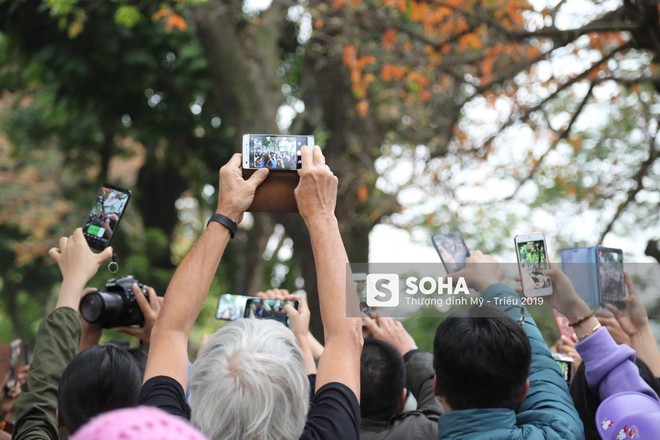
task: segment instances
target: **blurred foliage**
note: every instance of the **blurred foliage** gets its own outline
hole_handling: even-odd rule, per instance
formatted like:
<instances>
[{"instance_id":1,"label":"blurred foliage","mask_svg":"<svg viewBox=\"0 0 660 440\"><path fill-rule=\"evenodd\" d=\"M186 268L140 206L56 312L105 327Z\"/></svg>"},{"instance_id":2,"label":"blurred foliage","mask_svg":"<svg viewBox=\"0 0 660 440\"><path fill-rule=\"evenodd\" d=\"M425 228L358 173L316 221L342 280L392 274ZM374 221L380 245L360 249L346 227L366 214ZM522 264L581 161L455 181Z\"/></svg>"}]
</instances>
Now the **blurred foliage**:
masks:
<instances>
[{"instance_id":1,"label":"blurred foliage","mask_svg":"<svg viewBox=\"0 0 660 440\"><path fill-rule=\"evenodd\" d=\"M237 133L266 112L271 123L283 108L292 114L294 129L314 133L342 179L339 210L349 252L366 256L369 227L383 220L411 231L413 239L424 241L436 230L462 230L470 248L512 256L509 237L546 220L555 253L561 245L595 243L612 231L657 230L658 220L658 59L642 36L620 25L638 22L629 1L611 7L594 1L591 12L567 30L556 21L569 1L546 7L528 1L464 1L432 2L411 0L275 2L266 10L250 10L245 3L210 0L121 0L106 2L87 0L0 0L0 313L0 340L19 335L32 340L38 320L50 307L60 275L44 255L57 238L80 225L101 180L132 188L134 196L113 246L120 257L120 275L131 274L163 293L174 268L198 236L215 204L212 187L217 181L217 169L236 148ZM297 288L310 257L293 238L299 230L278 231L274 221L261 226L272 242L258 259L262 265L256 277L266 286ZM259 251L247 230L241 230L232 247L223 261L195 330L194 340L220 325L213 317L218 293L233 290L236 278L247 273L245 253ZM407 320L421 347L429 347L438 319ZM588 211L597 212L600 231L565 226ZM650 35L657 31L652 8L645 16ZM111 275L102 269L91 285L102 286ZM539 324L549 336L555 326L539 316ZM202 35L217 44L204 46Z\"/></svg>"}]
</instances>

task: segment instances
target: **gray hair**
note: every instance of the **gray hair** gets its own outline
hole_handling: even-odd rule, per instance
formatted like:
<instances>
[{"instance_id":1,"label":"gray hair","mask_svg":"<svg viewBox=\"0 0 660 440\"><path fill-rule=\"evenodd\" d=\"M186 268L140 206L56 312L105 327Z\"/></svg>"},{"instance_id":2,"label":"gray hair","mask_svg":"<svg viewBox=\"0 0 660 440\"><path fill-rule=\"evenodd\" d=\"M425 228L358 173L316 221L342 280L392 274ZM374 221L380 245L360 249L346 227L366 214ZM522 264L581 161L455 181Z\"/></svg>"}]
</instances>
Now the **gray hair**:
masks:
<instances>
[{"instance_id":1,"label":"gray hair","mask_svg":"<svg viewBox=\"0 0 660 440\"><path fill-rule=\"evenodd\" d=\"M210 339L193 365L190 377L190 403L192 415L191 423L212 440L220 439L253 440L298 439L303 431L309 406L309 382L305 371L303 359L292 332L282 324L271 320L239 319L228 324L216 332Z\"/></svg>"}]
</instances>

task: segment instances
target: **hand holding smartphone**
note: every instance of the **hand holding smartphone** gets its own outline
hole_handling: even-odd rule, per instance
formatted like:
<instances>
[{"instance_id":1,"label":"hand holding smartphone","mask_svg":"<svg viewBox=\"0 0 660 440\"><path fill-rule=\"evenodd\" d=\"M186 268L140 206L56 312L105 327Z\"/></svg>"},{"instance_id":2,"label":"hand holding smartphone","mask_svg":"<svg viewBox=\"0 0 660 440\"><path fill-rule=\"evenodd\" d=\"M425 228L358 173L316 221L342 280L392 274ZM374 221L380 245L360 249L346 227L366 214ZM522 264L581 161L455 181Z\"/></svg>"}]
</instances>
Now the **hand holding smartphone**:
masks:
<instances>
[{"instance_id":1,"label":"hand holding smartphone","mask_svg":"<svg viewBox=\"0 0 660 440\"><path fill-rule=\"evenodd\" d=\"M546 296L551 295L553 290L550 276L545 274L545 270L550 268L546 249L545 236L540 232L531 233L516 235L514 240L519 271L524 295L530 297Z\"/></svg>"},{"instance_id":2,"label":"hand holding smartphone","mask_svg":"<svg viewBox=\"0 0 660 440\"><path fill-rule=\"evenodd\" d=\"M263 134L245 134L243 137L242 149L243 169L252 169L267 168L273 170L296 170L301 168L301 161L300 150L302 146L314 147L314 137L307 135L285 135Z\"/></svg>"},{"instance_id":3,"label":"hand holding smartphone","mask_svg":"<svg viewBox=\"0 0 660 440\"><path fill-rule=\"evenodd\" d=\"M465 267L467 257L471 255L465 243L461 232L456 231L454 232L436 234L432 236L432 241L435 248L439 255L444 268L448 274L454 273L459 271Z\"/></svg>"},{"instance_id":4,"label":"hand holding smartphone","mask_svg":"<svg viewBox=\"0 0 660 440\"><path fill-rule=\"evenodd\" d=\"M620 307L627 293L625 286L623 263L623 254L621 249L608 248L600 245L596 246L572 248L561 250L562 270L571 280L578 294L592 309L609 303Z\"/></svg>"},{"instance_id":5,"label":"hand holding smartphone","mask_svg":"<svg viewBox=\"0 0 660 440\"><path fill-rule=\"evenodd\" d=\"M100 188L84 223L83 228L83 233L91 249L101 251L109 246L120 221L126 208L131 195L129 190L104 183Z\"/></svg>"}]
</instances>

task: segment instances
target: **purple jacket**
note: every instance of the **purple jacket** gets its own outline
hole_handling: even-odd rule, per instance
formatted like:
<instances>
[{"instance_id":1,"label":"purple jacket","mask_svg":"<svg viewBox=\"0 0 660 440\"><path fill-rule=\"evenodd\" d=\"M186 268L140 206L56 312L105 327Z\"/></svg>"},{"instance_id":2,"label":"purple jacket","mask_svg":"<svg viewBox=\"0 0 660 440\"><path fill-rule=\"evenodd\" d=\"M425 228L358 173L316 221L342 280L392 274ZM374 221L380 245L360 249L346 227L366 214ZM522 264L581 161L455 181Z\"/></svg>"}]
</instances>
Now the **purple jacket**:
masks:
<instances>
[{"instance_id":1,"label":"purple jacket","mask_svg":"<svg viewBox=\"0 0 660 440\"><path fill-rule=\"evenodd\" d=\"M601 401L614 394L622 392L637 392L646 394L660 402L658 396L639 375L639 371L634 362L636 353L633 349L626 345L618 345L613 339L606 328L601 328L592 335L575 345L576 349L582 358L585 364L587 384L600 395Z\"/></svg>"}]
</instances>

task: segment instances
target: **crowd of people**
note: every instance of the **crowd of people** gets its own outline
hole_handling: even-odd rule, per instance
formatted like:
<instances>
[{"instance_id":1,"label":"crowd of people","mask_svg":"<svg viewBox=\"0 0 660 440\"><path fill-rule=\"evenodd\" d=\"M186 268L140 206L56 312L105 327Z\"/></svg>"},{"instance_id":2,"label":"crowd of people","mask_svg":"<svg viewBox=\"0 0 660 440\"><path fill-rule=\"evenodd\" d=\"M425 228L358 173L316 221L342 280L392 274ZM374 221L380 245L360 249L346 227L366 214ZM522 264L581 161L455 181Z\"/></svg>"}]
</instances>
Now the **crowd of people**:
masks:
<instances>
[{"instance_id":1,"label":"crowd of people","mask_svg":"<svg viewBox=\"0 0 660 440\"><path fill-rule=\"evenodd\" d=\"M79 319L78 307L88 282L112 255L112 248L92 253L80 228L49 251L61 271L62 281L56 307L41 323L29 368L13 390L4 394L3 419L13 421L13 432L3 438L24 439L248 439L391 439L579 439L660 438L660 351L630 276L625 278L629 294L621 308L612 306L594 313L577 294L568 277L554 266L543 273L552 280L551 305L568 319L576 335L549 346L515 290L503 282L505 271L494 258L475 251L458 274L485 302L439 321L431 353L421 349L399 321L381 316L360 316L359 300L346 282L347 257L335 214L338 181L319 148L304 148L295 195L314 253L323 337L323 346L309 332L310 311L305 297L272 290L260 293L259 298L287 301L281 311L288 316L288 327L275 320L239 319L227 323L211 336L191 364L188 352L189 338L224 253L257 188L270 172L262 168L246 180L241 175L241 155L235 155L220 171L217 213L174 273L163 299L152 290L146 296L134 285L136 300L145 317L144 327L121 329L141 339L140 347L129 349L113 343L98 345L101 329ZM566 382L550 350L573 357L575 371L571 384Z\"/></svg>"}]
</instances>

